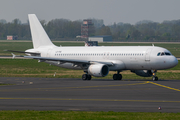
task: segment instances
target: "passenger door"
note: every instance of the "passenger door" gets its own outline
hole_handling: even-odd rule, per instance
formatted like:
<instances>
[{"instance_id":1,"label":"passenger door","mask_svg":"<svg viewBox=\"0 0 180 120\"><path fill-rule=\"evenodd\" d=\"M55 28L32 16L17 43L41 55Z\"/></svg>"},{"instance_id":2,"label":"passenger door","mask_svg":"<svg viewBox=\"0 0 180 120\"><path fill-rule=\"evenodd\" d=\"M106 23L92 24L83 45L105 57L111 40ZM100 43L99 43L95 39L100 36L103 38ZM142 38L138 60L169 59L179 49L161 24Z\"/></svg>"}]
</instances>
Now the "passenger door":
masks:
<instances>
[{"instance_id":1,"label":"passenger door","mask_svg":"<svg viewBox=\"0 0 180 120\"><path fill-rule=\"evenodd\" d=\"M150 49L147 49L145 56L145 61L148 61L146 62L150 61L150 54L152 50L152 48L148 48Z\"/></svg>"}]
</instances>

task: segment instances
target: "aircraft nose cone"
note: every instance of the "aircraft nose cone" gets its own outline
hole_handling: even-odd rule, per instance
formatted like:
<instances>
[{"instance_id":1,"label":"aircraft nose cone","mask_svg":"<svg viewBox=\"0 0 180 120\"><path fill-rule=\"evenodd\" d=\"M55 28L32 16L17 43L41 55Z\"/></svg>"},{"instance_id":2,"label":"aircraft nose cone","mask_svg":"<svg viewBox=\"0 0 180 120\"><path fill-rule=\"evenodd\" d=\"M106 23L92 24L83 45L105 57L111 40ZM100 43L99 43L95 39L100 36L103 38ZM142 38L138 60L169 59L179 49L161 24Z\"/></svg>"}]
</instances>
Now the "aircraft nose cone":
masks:
<instances>
[{"instance_id":1,"label":"aircraft nose cone","mask_svg":"<svg viewBox=\"0 0 180 120\"><path fill-rule=\"evenodd\" d=\"M175 67L178 63L178 61L176 57L171 57L173 58L169 59L169 61L171 65L171 67Z\"/></svg>"},{"instance_id":2,"label":"aircraft nose cone","mask_svg":"<svg viewBox=\"0 0 180 120\"><path fill-rule=\"evenodd\" d=\"M178 62L177 58L176 57L176 59L175 61L177 66Z\"/></svg>"}]
</instances>

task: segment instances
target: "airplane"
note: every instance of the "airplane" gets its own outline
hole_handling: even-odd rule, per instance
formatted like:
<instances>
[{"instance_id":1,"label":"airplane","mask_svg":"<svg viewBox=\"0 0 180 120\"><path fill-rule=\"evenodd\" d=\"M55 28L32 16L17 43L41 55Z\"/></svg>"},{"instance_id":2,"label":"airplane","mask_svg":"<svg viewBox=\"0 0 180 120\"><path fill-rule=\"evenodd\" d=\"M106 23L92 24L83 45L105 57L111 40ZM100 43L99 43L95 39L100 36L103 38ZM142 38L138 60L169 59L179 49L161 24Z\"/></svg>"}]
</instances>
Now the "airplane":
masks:
<instances>
[{"instance_id":1,"label":"airplane","mask_svg":"<svg viewBox=\"0 0 180 120\"><path fill-rule=\"evenodd\" d=\"M152 80L156 81L159 79L156 75L157 70L169 69L177 65L178 61L175 56L172 55L171 52L166 49L161 47L151 46L93 46L88 47L84 46L70 47L55 46L51 41L35 14L28 14L33 45L33 48L25 51L26 56L23 58L29 58L36 59L40 62L43 62L60 67L71 69L75 69L82 70L86 73L82 75L82 80L91 80L91 76L98 77L104 77L108 75L109 71L117 71L117 74L113 74L113 80L121 80L123 76L119 73L126 70L129 70L139 76L146 77L151 77L152 75ZM23 52L17 51L7 50L13 52Z\"/></svg>"}]
</instances>

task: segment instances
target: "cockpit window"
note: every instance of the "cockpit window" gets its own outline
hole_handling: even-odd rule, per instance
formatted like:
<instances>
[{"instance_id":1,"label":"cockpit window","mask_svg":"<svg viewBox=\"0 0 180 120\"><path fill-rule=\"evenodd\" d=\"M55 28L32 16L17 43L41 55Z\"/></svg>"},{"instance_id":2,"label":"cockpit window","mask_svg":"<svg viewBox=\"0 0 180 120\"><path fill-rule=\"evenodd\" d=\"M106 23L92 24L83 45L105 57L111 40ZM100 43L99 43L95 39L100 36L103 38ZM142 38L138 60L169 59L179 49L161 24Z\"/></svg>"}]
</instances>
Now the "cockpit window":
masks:
<instances>
[{"instance_id":1,"label":"cockpit window","mask_svg":"<svg viewBox=\"0 0 180 120\"><path fill-rule=\"evenodd\" d=\"M163 53L162 51L161 56L165 55L164 51Z\"/></svg>"},{"instance_id":2,"label":"cockpit window","mask_svg":"<svg viewBox=\"0 0 180 120\"><path fill-rule=\"evenodd\" d=\"M165 55L172 55L170 53L166 52L165 51Z\"/></svg>"},{"instance_id":3,"label":"cockpit window","mask_svg":"<svg viewBox=\"0 0 180 120\"><path fill-rule=\"evenodd\" d=\"M159 56L164 56L165 55L170 56L171 54L172 53L164 52L160 52L156 55Z\"/></svg>"},{"instance_id":4,"label":"cockpit window","mask_svg":"<svg viewBox=\"0 0 180 120\"><path fill-rule=\"evenodd\" d=\"M158 56L162 55L161 54L160 51L157 55Z\"/></svg>"}]
</instances>

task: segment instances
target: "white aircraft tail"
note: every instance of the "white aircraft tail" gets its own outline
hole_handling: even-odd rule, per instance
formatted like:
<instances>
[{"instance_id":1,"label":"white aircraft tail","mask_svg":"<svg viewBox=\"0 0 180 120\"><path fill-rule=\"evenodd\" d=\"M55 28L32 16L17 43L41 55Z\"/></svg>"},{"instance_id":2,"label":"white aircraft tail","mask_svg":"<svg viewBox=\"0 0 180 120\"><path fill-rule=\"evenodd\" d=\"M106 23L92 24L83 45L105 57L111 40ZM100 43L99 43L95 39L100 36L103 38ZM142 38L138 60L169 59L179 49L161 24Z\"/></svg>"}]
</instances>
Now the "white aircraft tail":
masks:
<instances>
[{"instance_id":1,"label":"white aircraft tail","mask_svg":"<svg viewBox=\"0 0 180 120\"><path fill-rule=\"evenodd\" d=\"M28 14L30 26L31 33L33 44L34 49L36 49L42 46L53 47L55 46L51 41L44 29L38 19L35 14Z\"/></svg>"}]
</instances>

